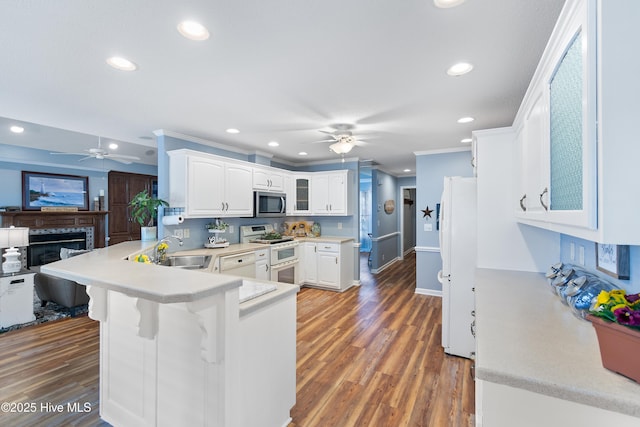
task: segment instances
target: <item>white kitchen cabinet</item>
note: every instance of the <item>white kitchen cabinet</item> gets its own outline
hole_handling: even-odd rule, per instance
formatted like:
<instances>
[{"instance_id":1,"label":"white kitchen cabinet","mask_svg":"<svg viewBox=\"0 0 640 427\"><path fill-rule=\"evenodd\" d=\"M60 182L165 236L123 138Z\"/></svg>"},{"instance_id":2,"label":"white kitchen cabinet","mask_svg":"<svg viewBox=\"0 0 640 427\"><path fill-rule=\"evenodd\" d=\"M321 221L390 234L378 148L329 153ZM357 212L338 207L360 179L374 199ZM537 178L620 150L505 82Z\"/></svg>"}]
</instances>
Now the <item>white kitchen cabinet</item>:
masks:
<instances>
[{"instance_id":1,"label":"white kitchen cabinet","mask_svg":"<svg viewBox=\"0 0 640 427\"><path fill-rule=\"evenodd\" d=\"M255 260L256 258L255 266L255 278L261 280L270 280L269 259L270 249L262 249L255 252Z\"/></svg>"},{"instance_id":2,"label":"white kitchen cabinet","mask_svg":"<svg viewBox=\"0 0 640 427\"><path fill-rule=\"evenodd\" d=\"M317 283L317 275L318 271L317 260L317 246L316 242L304 242L301 246L302 251L301 255L302 275L302 281L305 283L310 283L314 284Z\"/></svg>"},{"instance_id":3,"label":"white kitchen cabinet","mask_svg":"<svg viewBox=\"0 0 640 427\"><path fill-rule=\"evenodd\" d=\"M284 178L288 180L287 191L287 215L311 215L311 190L312 174L293 174Z\"/></svg>"},{"instance_id":4,"label":"white kitchen cabinet","mask_svg":"<svg viewBox=\"0 0 640 427\"><path fill-rule=\"evenodd\" d=\"M344 216L351 215L351 202L354 185L352 181L354 174L347 170L339 170L341 171L323 172L315 173L312 180L311 205L313 215L329 215Z\"/></svg>"},{"instance_id":5,"label":"white kitchen cabinet","mask_svg":"<svg viewBox=\"0 0 640 427\"><path fill-rule=\"evenodd\" d=\"M640 68L640 57L628 53L637 50L637 38L633 37L640 12L636 1L570 0L566 3L513 124L521 133L519 140L521 156L521 191L517 199L524 197L523 205L515 204L519 222L594 241L621 244L640 244L640 229L633 215L640 209L640 200L629 192L629 183L636 181L640 172L636 162L640 155L640 145L632 143L638 131L634 125L640 109L634 94L640 93L640 81L633 70Z\"/></svg>"},{"instance_id":6,"label":"white kitchen cabinet","mask_svg":"<svg viewBox=\"0 0 640 427\"><path fill-rule=\"evenodd\" d=\"M333 290L344 291L353 285L354 272L353 271L353 240L349 240L340 242L330 241L306 241L302 246L302 275L304 284Z\"/></svg>"},{"instance_id":7,"label":"white kitchen cabinet","mask_svg":"<svg viewBox=\"0 0 640 427\"><path fill-rule=\"evenodd\" d=\"M318 243L317 261L318 271L317 283L321 286L339 289L340 287L340 278L341 256L339 244L333 243Z\"/></svg>"},{"instance_id":8,"label":"white kitchen cabinet","mask_svg":"<svg viewBox=\"0 0 640 427\"><path fill-rule=\"evenodd\" d=\"M245 217L253 215L252 179L253 170L250 166L240 163L231 162L223 158L189 150L177 150L168 152L170 161L169 170L169 202L172 207L184 207L184 216L188 218L209 217Z\"/></svg>"},{"instance_id":9,"label":"white kitchen cabinet","mask_svg":"<svg viewBox=\"0 0 640 427\"><path fill-rule=\"evenodd\" d=\"M281 193L285 192L285 173L284 171L272 168L259 168L253 167L253 189L257 191L268 191Z\"/></svg>"}]
</instances>

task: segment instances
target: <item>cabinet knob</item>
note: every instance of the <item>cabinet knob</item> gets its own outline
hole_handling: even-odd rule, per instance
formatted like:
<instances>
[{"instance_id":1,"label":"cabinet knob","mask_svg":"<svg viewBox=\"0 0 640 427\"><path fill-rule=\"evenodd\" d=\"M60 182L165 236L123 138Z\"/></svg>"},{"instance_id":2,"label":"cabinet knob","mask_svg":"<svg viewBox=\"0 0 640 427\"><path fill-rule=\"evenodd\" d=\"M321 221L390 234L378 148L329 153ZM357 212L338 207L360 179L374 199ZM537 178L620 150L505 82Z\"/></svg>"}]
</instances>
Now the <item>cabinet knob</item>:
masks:
<instances>
[{"instance_id":1,"label":"cabinet knob","mask_svg":"<svg viewBox=\"0 0 640 427\"><path fill-rule=\"evenodd\" d=\"M522 211L526 211L527 209L525 205L524 206L524 202L527 196L525 193L520 200L519 202L521 207Z\"/></svg>"},{"instance_id":2,"label":"cabinet knob","mask_svg":"<svg viewBox=\"0 0 640 427\"><path fill-rule=\"evenodd\" d=\"M539 199L541 204L545 210L546 211L550 210L549 209L548 205L544 203L543 196L548 193L548 189L546 186L540 195Z\"/></svg>"}]
</instances>

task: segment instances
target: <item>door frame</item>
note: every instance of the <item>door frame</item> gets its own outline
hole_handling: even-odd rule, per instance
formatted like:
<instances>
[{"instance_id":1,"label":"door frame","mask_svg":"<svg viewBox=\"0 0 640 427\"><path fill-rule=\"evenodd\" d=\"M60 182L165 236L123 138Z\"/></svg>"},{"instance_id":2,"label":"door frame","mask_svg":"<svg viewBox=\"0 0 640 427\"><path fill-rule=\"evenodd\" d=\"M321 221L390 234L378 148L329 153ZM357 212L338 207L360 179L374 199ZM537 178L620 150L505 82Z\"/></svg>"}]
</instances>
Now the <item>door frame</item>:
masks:
<instances>
[{"instance_id":1,"label":"door frame","mask_svg":"<svg viewBox=\"0 0 640 427\"><path fill-rule=\"evenodd\" d=\"M399 198L402 203L399 203L400 205L399 217L400 221L400 248L399 252L400 259L404 259L405 252L404 249L404 243L405 239L404 230L404 213L405 215L404 208L404 189L411 189L416 190L416 196L417 194L417 185L409 185L407 186L399 186L400 192L400 196ZM417 226L417 220L414 216L414 220ZM413 249L415 251L415 244ZM417 232L417 227L416 229L416 234ZM409 253L410 251L406 252Z\"/></svg>"}]
</instances>

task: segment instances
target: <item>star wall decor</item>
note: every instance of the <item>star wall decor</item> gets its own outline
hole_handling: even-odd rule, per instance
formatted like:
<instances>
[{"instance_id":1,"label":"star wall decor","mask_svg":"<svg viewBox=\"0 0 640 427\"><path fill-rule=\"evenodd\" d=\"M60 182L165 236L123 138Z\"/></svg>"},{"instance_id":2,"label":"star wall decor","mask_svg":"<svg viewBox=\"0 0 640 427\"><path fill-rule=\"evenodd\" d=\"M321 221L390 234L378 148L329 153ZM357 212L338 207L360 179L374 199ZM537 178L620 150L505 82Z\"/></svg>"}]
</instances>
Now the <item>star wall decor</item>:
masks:
<instances>
[{"instance_id":1,"label":"star wall decor","mask_svg":"<svg viewBox=\"0 0 640 427\"><path fill-rule=\"evenodd\" d=\"M422 210L420 210L424 213L423 218L427 217L431 218L431 213L434 211L430 209L429 208L427 205L426 209Z\"/></svg>"}]
</instances>

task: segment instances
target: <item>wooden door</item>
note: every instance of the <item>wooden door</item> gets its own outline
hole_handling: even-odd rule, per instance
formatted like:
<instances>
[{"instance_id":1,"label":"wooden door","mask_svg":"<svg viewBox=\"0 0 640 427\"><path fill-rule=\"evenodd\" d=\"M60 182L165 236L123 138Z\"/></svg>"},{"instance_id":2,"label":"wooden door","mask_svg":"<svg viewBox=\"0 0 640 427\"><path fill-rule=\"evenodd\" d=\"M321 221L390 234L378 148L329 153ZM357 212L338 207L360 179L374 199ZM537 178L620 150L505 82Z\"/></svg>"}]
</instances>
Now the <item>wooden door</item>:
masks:
<instances>
[{"instance_id":1,"label":"wooden door","mask_svg":"<svg viewBox=\"0 0 640 427\"><path fill-rule=\"evenodd\" d=\"M133 196L143 190L152 191L152 182L158 178L154 176L111 171L108 176L109 210L108 224L109 230L109 245L131 240L140 240L140 228L139 224L132 222L130 218L130 212L129 203Z\"/></svg>"}]
</instances>

